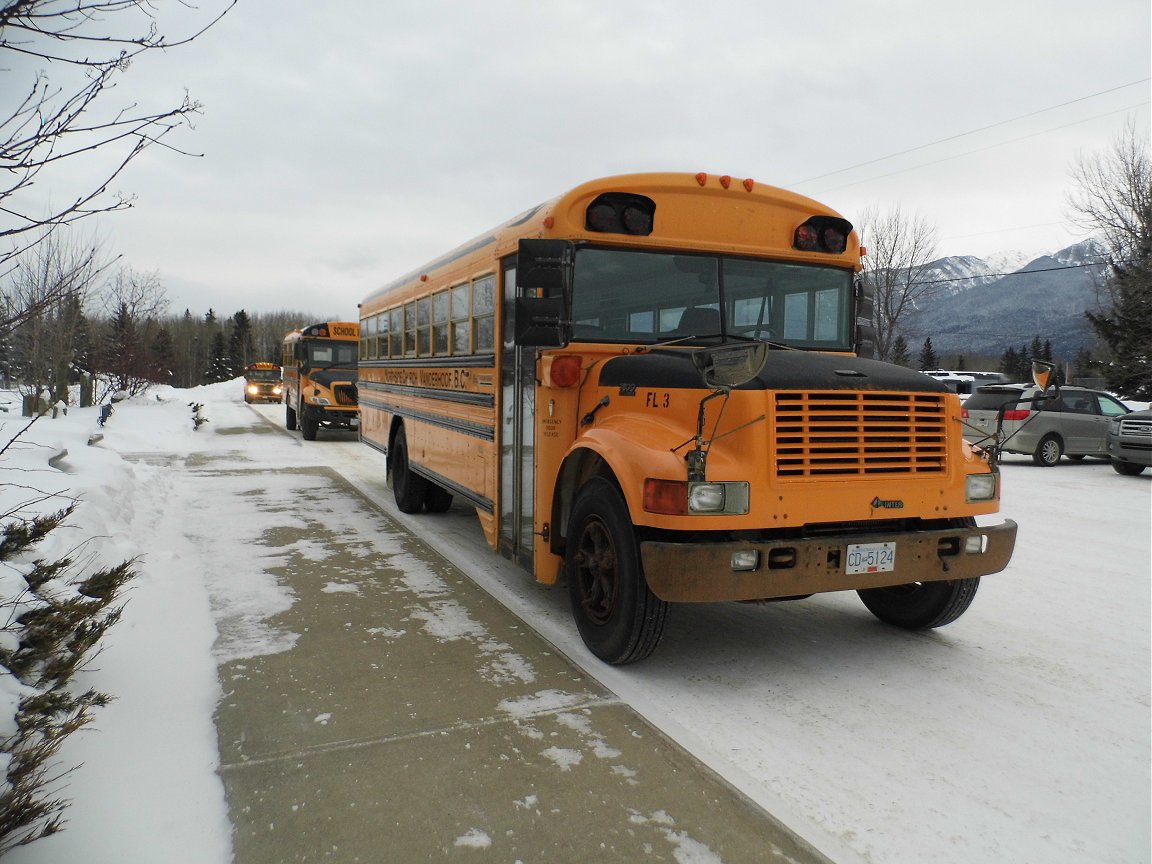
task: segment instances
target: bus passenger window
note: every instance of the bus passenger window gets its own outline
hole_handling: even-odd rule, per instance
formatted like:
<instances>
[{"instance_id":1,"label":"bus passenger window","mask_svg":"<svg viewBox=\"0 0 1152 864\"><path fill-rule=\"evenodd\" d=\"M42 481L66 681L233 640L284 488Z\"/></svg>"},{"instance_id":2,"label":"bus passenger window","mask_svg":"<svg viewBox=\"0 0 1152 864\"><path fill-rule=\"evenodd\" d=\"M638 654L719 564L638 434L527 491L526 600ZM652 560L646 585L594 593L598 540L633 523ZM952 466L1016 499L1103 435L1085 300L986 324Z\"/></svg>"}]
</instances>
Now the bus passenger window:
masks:
<instances>
[{"instance_id":1,"label":"bus passenger window","mask_svg":"<svg viewBox=\"0 0 1152 864\"><path fill-rule=\"evenodd\" d=\"M449 295L447 291L440 291L433 296L433 354L440 356L449 355Z\"/></svg>"},{"instance_id":2,"label":"bus passenger window","mask_svg":"<svg viewBox=\"0 0 1152 864\"><path fill-rule=\"evenodd\" d=\"M414 357L417 352L417 326L416 303L408 303L404 305L405 333L405 339L404 350L405 356Z\"/></svg>"},{"instance_id":3,"label":"bus passenger window","mask_svg":"<svg viewBox=\"0 0 1152 864\"><path fill-rule=\"evenodd\" d=\"M387 331L388 343L387 356L394 358L403 357L403 311L401 307L396 307L388 312L388 326Z\"/></svg>"},{"instance_id":4,"label":"bus passenger window","mask_svg":"<svg viewBox=\"0 0 1152 864\"><path fill-rule=\"evenodd\" d=\"M475 353L494 351L495 345L495 276L487 276L474 282L473 305L473 315L475 330Z\"/></svg>"},{"instance_id":5,"label":"bus passenger window","mask_svg":"<svg viewBox=\"0 0 1152 864\"><path fill-rule=\"evenodd\" d=\"M470 353L470 285L465 284L456 286L451 289L451 325L452 335L451 340L453 355L465 355Z\"/></svg>"}]
</instances>

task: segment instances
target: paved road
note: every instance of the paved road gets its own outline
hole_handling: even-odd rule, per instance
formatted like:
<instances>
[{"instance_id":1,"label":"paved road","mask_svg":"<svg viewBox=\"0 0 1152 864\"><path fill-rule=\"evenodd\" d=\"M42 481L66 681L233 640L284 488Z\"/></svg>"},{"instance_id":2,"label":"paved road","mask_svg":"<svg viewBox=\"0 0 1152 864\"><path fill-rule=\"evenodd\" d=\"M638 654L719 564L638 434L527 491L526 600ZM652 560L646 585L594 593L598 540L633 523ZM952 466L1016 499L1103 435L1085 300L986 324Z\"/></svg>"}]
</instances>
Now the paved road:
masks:
<instances>
[{"instance_id":1,"label":"paved road","mask_svg":"<svg viewBox=\"0 0 1152 864\"><path fill-rule=\"evenodd\" d=\"M253 622L219 604L223 662L219 669L224 695L216 714L223 780L231 813L235 864L329 861L356 862L481 861L504 862L826 862L825 858L664 736L575 666L423 542L412 537L332 471L315 470L234 470L212 462L186 466L190 482L230 494L247 502L253 517L228 527L235 537L213 539L266 547L269 574L295 596L289 609L258 624L274 635L265 653L241 650Z\"/></svg>"}]
</instances>

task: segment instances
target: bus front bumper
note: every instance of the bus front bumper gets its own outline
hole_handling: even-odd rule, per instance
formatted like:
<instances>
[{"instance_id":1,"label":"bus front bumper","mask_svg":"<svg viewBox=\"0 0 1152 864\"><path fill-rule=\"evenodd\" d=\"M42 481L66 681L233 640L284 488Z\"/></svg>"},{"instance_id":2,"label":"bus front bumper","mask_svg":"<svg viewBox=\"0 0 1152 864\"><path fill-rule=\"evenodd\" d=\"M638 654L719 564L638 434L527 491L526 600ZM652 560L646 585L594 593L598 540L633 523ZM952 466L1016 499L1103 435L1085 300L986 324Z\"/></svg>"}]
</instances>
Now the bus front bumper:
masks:
<instances>
[{"instance_id":1,"label":"bus front bumper","mask_svg":"<svg viewBox=\"0 0 1152 864\"><path fill-rule=\"evenodd\" d=\"M672 602L704 602L769 599L802 596L833 591L865 589L910 583L966 579L999 572L1007 566L1015 544L1017 525L1012 519L997 525L890 534L829 536L773 541L731 541L712 543L645 541L639 547L648 585L658 598ZM890 571L847 573L850 545L858 557L861 544L866 544L865 551L877 548L877 544L893 544L882 551L884 560L894 553ZM743 569L734 569L734 555Z\"/></svg>"}]
</instances>

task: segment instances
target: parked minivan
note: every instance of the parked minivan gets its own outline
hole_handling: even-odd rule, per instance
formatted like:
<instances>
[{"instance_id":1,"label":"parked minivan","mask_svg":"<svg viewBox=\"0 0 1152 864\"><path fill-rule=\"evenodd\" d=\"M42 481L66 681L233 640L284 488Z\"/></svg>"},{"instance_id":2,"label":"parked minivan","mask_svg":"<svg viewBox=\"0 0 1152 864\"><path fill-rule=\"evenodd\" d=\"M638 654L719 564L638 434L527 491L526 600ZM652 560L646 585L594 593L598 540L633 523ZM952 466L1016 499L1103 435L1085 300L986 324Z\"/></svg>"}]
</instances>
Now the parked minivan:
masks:
<instances>
[{"instance_id":1,"label":"parked minivan","mask_svg":"<svg viewBox=\"0 0 1152 864\"><path fill-rule=\"evenodd\" d=\"M1035 464L1048 467L1056 465L1063 454L1073 459L1088 456L1109 457L1107 439L1112 419L1131 413L1124 404L1108 393L1079 387L1062 387L1058 393L1045 394L1035 385L1016 384L1012 385L990 385L979 387L964 404L962 415L965 419L965 434L976 444L990 444L995 436L998 410L1004 406L1002 449L1007 452L1031 455Z\"/></svg>"}]
</instances>

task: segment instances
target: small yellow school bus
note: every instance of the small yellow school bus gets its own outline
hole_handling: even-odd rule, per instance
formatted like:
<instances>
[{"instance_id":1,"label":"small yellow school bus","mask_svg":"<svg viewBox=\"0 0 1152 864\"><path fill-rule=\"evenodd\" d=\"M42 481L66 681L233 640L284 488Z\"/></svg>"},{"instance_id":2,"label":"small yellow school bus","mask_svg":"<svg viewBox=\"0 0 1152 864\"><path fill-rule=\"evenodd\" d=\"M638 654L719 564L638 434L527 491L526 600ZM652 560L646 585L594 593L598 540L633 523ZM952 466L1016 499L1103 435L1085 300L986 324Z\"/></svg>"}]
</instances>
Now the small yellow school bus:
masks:
<instances>
[{"instance_id":1,"label":"small yellow school bus","mask_svg":"<svg viewBox=\"0 0 1152 864\"><path fill-rule=\"evenodd\" d=\"M320 322L287 333L282 344L282 357L286 429L293 431L299 426L304 440L315 441L319 428L357 429L359 424L357 392L357 356L359 341L359 324L354 322Z\"/></svg>"},{"instance_id":2,"label":"small yellow school bus","mask_svg":"<svg viewBox=\"0 0 1152 864\"><path fill-rule=\"evenodd\" d=\"M246 403L259 402L281 402L283 392L281 367L277 364L269 362L255 362L245 367L243 374L245 381L244 399Z\"/></svg>"},{"instance_id":3,"label":"small yellow school bus","mask_svg":"<svg viewBox=\"0 0 1152 864\"><path fill-rule=\"evenodd\" d=\"M548 584L566 581L579 631L590 650L607 663L628 663L646 657L659 642L670 603L795 599L821 592L855 590L875 616L897 626L916 629L947 625L969 608L982 576L1004 569L1014 546L1016 523L977 527L975 517L998 511L999 477L994 458L963 441L959 397L931 377L871 359L871 298L859 277L862 251L850 222L819 202L747 179L701 173L621 175L586 183L522 214L371 293L362 303L359 393L363 442L383 452L398 508L408 513L444 511L456 497L476 509L489 544Z\"/></svg>"}]
</instances>

